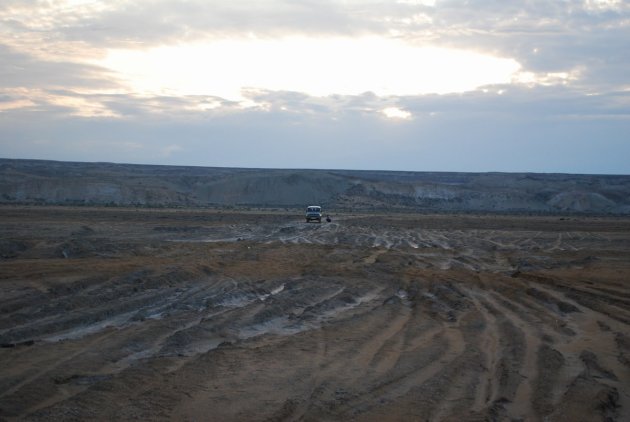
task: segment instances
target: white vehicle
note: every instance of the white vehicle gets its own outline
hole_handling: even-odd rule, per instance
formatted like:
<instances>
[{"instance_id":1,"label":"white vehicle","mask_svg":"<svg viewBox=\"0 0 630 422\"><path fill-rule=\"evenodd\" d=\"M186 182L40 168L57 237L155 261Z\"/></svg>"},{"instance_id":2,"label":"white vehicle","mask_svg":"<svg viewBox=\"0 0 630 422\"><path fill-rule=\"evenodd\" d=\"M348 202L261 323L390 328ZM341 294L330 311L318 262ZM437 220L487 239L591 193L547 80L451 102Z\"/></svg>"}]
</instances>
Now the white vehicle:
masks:
<instances>
[{"instance_id":1,"label":"white vehicle","mask_svg":"<svg viewBox=\"0 0 630 422\"><path fill-rule=\"evenodd\" d=\"M321 212L321 206L316 206L312 205L307 207L305 217L306 217L306 221L307 223L311 221L316 221L321 224L322 213Z\"/></svg>"}]
</instances>

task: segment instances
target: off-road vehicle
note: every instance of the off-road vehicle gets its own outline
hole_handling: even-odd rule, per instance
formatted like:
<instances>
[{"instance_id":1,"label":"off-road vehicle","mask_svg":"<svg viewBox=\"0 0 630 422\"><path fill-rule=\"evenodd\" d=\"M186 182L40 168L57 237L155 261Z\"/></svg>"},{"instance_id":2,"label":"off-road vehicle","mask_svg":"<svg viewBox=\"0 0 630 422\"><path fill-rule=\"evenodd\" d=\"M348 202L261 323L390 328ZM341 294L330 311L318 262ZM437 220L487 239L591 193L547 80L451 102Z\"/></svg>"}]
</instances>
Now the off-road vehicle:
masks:
<instances>
[{"instance_id":1,"label":"off-road vehicle","mask_svg":"<svg viewBox=\"0 0 630 422\"><path fill-rule=\"evenodd\" d=\"M307 223L311 221L316 221L321 224L322 213L321 212L321 207L319 206L308 206L306 210L305 216L306 220Z\"/></svg>"}]
</instances>

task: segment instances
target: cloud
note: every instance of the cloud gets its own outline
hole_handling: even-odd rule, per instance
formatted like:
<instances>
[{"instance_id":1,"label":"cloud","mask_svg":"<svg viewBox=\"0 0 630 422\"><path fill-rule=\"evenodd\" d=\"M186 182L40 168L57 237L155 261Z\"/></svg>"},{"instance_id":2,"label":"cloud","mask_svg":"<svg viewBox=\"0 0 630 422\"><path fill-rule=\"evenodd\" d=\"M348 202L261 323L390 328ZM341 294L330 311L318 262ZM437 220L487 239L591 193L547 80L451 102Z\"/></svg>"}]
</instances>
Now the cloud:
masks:
<instances>
[{"instance_id":1,"label":"cloud","mask_svg":"<svg viewBox=\"0 0 630 422\"><path fill-rule=\"evenodd\" d=\"M394 119L404 119L402 120L408 119L412 117L412 115L409 111L396 107L387 107L382 110L382 112L387 118Z\"/></svg>"},{"instance_id":2,"label":"cloud","mask_svg":"<svg viewBox=\"0 0 630 422\"><path fill-rule=\"evenodd\" d=\"M12 7L0 8L0 19L14 30L20 29L24 32L45 30L57 40L85 42L93 47L136 47L141 48L152 45L194 40L210 36L222 38L247 33L255 33L264 36L273 36L287 33L342 34L355 33L364 17L353 17L352 12L356 7L341 7L337 1L304 1L296 2L288 0L264 1L219 1L193 0L185 2L174 2L167 0L125 1L121 0L105 1L84 2L73 6L65 1L29 3L14 2Z\"/></svg>"},{"instance_id":3,"label":"cloud","mask_svg":"<svg viewBox=\"0 0 630 422\"><path fill-rule=\"evenodd\" d=\"M68 87L90 89L113 89L119 87L112 72L102 67L73 62L68 60L62 61L54 61L42 60L27 54L13 50L5 45L0 44L0 88L14 88L18 87L39 88Z\"/></svg>"},{"instance_id":4,"label":"cloud","mask_svg":"<svg viewBox=\"0 0 630 422\"><path fill-rule=\"evenodd\" d=\"M529 171L630 173L628 135L630 128L630 5L624 1L585 0L509 2L494 0L378 1L257 1L153 0L69 1L4 0L0 6L0 157L253 167L299 167L475 171ZM450 48L512 60L522 65L512 80L486 81L457 93L410 95L406 92L382 91L366 86L349 92L335 88L317 95L293 86L249 86L237 101L217 92L176 94L165 89L160 94L135 90L126 76L98 64L114 49L142 51L163 46L183 46L235 39L275 40L288 37L320 39L375 37L418 47ZM382 110L412 115L409 119L387 119Z\"/></svg>"},{"instance_id":5,"label":"cloud","mask_svg":"<svg viewBox=\"0 0 630 422\"><path fill-rule=\"evenodd\" d=\"M252 92L249 100L265 106L203 109L197 106L209 100L203 97L141 98L115 95L90 97L92 101L102 101L125 117L92 117L52 114L50 110L27 111L15 109L0 114L0 148L4 156L86 161L103 161L249 167L276 167L475 171L520 171L614 173L629 173L630 167L625 158L630 152L626 134L630 132L630 93L622 94L583 95L563 87L512 88L495 86L475 93L382 98L369 93L357 96L312 97L292 92ZM383 118L382 110L389 107L409 111L415 118L395 121Z\"/></svg>"},{"instance_id":6,"label":"cloud","mask_svg":"<svg viewBox=\"0 0 630 422\"><path fill-rule=\"evenodd\" d=\"M437 28L430 28L436 43L485 50L491 49L506 57L513 57L530 72L569 72L581 69L581 80L575 82L584 86L603 87L614 87L620 82L617 78L610 80L609 76L617 74L630 64L630 50L626 41L630 36L630 5L623 2L610 3L610 8L594 9L588 5L593 2L574 1L552 2L535 1L526 3L512 2L472 1L465 8L455 2L440 2L433 12L433 21L446 22ZM409 34L419 33L418 29L410 29Z\"/></svg>"},{"instance_id":7,"label":"cloud","mask_svg":"<svg viewBox=\"0 0 630 422\"><path fill-rule=\"evenodd\" d=\"M152 47L204 42L254 36L264 40L287 36L332 37L378 36L403 40L417 46L456 48L515 60L523 66L525 71L544 75L550 73L579 73L581 80L573 82L595 90L610 89L628 81L624 76L629 65L630 4L620 1L586 0L511 2L488 0L455 1L447 0L433 2L419 1L392 2L383 0L367 3L359 1L255 1L251 0L219 1L193 0L185 2L150 0L139 2L118 0L68 3L60 0L55 2L12 1L0 8L0 33L7 44L32 57L57 55L57 63L68 57L97 59L103 57L109 48L145 50ZM42 50L43 43L50 47Z\"/></svg>"}]
</instances>

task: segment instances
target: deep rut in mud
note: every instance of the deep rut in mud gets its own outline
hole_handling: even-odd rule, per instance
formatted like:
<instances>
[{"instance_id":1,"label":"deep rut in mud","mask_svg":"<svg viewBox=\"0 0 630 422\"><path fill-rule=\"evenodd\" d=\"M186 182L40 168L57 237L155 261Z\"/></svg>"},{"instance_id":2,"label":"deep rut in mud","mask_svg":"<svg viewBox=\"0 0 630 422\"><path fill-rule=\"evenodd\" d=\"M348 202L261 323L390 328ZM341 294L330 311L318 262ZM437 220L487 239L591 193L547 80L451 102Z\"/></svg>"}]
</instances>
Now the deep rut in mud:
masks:
<instances>
[{"instance_id":1,"label":"deep rut in mud","mask_svg":"<svg viewBox=\"0 0 630 422\"><path fill-rule=\"evenodd\" d=\"M622 219L495 216L336 216L331 224L304 224L298 216L280 213L1 207L0 280L0 419L59 420L71 419L286 420L630 420L630 221Z\"/></svg>"}]
</instances>

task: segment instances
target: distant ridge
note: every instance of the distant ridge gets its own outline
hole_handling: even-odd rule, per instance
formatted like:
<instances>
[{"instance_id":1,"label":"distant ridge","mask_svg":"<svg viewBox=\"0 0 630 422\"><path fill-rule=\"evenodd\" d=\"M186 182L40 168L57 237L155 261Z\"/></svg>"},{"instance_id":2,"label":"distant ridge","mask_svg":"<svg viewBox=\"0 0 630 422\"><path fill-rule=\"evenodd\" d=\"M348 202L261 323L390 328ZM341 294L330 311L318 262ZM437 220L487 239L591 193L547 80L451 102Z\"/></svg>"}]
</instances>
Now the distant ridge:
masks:
<instances>
[{"instance_id":1,"label":"distant ridge","mask_svg":"<svg viewBox=\"0 0 630 422\"><path fill-rule=\"evenodd\" d=\"M66 162L35 160L0 159L0 203L41 204L205 207L210 206L297 207L316 203L332 209L364 210L403 210L426 212L498 212L613 214L630 214L630 176L520 173L475 173L338 170L260 169Z\"/></svg>"}]
</instances>

